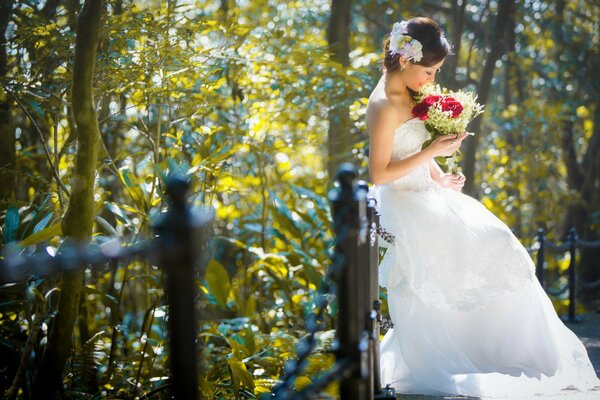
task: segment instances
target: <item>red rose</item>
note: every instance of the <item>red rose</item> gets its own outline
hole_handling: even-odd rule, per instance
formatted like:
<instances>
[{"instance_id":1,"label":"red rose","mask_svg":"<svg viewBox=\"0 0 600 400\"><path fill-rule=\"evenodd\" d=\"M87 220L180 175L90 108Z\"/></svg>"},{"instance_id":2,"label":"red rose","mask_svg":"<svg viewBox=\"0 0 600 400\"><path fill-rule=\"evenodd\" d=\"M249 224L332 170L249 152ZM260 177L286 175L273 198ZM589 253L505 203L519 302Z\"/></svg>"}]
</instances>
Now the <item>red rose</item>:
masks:
<instances>
[{"instance_id":1,"label":"red rose","mask_svg":"<svg viewBox=\"0 0 600 400\"><path fill-rule=\"evenodd\" d=\"M436 103L442 99L442 96L436 95L432 95L428 96L422 101L426 103L430 106Z\"/></svg>"},{"instance_id":2,"label":"red rose","mask_svg":"<svg viewBox=\"0 0 600 400\"><path fill-rule=\"evenodd\" d=\"M430 104L429 104L424 100L413 107L412 112L413 116L419 118L420 120L424 120L428 119L428 114L427 114L430 107Z\"/></svg>"},{"instance_id":3,"label":"red rose","mask_svg":"<svg viewBox=\"0 0 600 400\"><path fill-rule=\"evenodd\" d=\"M456 118L462 113L463 109L463 107L461 103L455 99L451 97L448 97L443 100L441 104L442 106L442 111L451 111L452 113L452 118Z\"/></svg>"}]
</instances>

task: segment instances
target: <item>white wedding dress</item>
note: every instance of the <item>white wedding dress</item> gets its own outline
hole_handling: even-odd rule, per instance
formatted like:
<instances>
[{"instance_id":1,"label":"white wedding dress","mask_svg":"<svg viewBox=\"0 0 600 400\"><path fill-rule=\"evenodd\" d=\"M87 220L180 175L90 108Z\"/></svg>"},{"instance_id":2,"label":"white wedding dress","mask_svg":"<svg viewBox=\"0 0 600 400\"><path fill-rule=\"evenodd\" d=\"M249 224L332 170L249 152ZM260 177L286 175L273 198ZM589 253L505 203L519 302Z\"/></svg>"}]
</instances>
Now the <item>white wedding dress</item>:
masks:
<instances>
[{"instance_id":1,"label":"white wedding dress","mask_svg":"<svg viewBox=\"0 0 600 400\"><path fill-rule=\"evenodd\" d=\"M387 289L389 311L394 327L385 334L381 344L381 380L383 386L390 384L398 393L433 395L461 395L482 397L545 398L566 388L572 393L589 390L600 385L583 343L560 320L535 275L535 267L528 253L508 227L476 200L459 192L443 188L432 180L427 164L423 164L404 177L386 184L373 186L372 194L378 196L381 226L395 236L394 243L388 247L379 269L380 285ZM429 135L422 121L412 118L397 128L394 137L392 159L401 159L418 152ZM600 391L594 391L595 397L600 399Z\"/></svg>"}]
</instances>

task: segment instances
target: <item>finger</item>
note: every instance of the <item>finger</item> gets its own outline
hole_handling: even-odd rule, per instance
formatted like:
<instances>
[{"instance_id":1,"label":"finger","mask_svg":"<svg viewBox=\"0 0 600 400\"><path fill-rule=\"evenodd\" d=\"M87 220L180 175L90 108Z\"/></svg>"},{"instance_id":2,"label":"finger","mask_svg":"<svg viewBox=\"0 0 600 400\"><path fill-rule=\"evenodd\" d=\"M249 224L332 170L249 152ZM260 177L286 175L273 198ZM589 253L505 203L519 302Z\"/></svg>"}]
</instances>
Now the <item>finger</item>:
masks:
<instances>
[{"instance_id":1,"label":"finger","mask_svg":"<svg viewBox=\"0 0 600 400\"><path fill-rule=\"evenodd\" d=\"M452 134L450 134L446 135L440 136L440 141L451 141L456 140L456 135Z\"/></svg>"},{"instance_id":2,"label":"finger","mask_svg":"<svg viewBox=\"0 0 600 400\"><path fill-rule=\"evenodd\" d=\"M454 149L458 149L460 147L461 143L459 140L460 139L453 139L449 141L449 146Z\"/></svg>"},{"instance_id":3,"label":"finger","mask_svg":"<svg viewBox=\"0 0 600 400\"><path fill-rule=\"evenodd\" d=\"M469 133L465 131L466 132L464 132L459 136L458 140L462 142L465 138L469 136Z\"/></svg>"}]
</instances>

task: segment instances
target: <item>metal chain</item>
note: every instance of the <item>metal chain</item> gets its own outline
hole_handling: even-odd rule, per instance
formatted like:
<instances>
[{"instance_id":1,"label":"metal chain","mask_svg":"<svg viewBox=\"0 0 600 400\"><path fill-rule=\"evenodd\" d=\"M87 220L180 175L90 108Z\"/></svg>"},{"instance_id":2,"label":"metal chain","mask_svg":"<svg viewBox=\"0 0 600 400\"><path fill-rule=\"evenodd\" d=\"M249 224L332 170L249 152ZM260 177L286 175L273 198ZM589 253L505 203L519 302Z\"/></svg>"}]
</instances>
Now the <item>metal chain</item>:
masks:
<instances>
[{"instance_id":1,"label":"metal chain","mask_svg":"<svg viewBox=\"0 0 600 400\"><path fill-rule=\"evenodd\" d=\"M395 240L395 236L386 230L379 224L378 223L377 232L383 240L391 244L393 244Z\"/></svg>"},{"instance_id":2,"label":"metal chain","mask_svg":"<svg viewBox=\"0 0 600 400\"><path fill-rule=\"evenodd\" d=\"M371 243L374 244L374 237L375 233L379 235L382 239L390 244L394 244L395 237L393 234L386 230L381 226L380 219L380 214L377 210L377 206L378 202L375 197L368 197L368 201L372 202L372 206L375 210L375 218L376 224L374 221L371 227Z\"/></svg>"},{"instance_id":3,"label":"metal chain","mask_svg":"<svg viewBox=\"0 0 600 400\"><path fill-rule=\"evenodd\" d=\"M583 248L600 248L600 240L593 241L589 241L581 239L580 240L577 236L576 240L577 244L578 244Z\"/></svg>"},{"instance_id":4,"label":"metal chain","mask_svg":"<svg viewBox=\"0 0 600 400\"><path fill-rule=\"evenodd\" d=\"M323 315L330 302L330 297L335 296L335 286L330 284L335 275L339 273L342 268L345 261L345 256L341 253L334 250L332 258L332 263L329 267L322 281L318 291L315 303L316 307L308 316L306 325L308 336L303 339L296 352L297 358L286 363L282 375L282 381L275 386L271 394L264 395L262 398L266 399L270 398L279 399L304 399L303 395L308 391L319 390L326 387L341 375L345 370L354 366L350 363L335 364L332 370L323 374L323 378L313 384L318 383L318 387L311 385L298 394L293 388L293 383L298 376L307 366L307 358L314 350L316 346L316 341L315 336L317 332L323 329ZM335 249L339 243L343 243L348 235L350 230L347 225L343 224L335 240ZM348 213L349 209L346 205L344 212Z\"/></svg>"},{"instance_id":5,"label":"metal chain","mask_svg":"<svg viewBox=\"0 0 600 400\"><path fill-rule=\"evenodd\" d=\"M569 250L571 245L571 241L569 240L568 239L561 244L557 244L545 238L544 239L544 245L547 250L550 250L558 252L564 252Z\"/></svg>"}]
</instances>

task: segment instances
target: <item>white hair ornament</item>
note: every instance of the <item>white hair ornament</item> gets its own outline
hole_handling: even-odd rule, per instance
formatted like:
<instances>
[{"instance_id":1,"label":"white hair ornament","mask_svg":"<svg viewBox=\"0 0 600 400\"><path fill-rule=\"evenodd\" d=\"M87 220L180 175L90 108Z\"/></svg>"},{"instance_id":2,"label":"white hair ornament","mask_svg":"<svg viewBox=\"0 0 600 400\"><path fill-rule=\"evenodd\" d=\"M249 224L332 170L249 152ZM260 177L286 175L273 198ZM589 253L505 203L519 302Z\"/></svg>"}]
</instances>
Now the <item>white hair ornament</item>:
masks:
<instances>
[{"instance_id":1,"label":"white hair ornament","mask_svg":"<svg viewBox=\"0 0 600 400\"><path fill-rule=\"evenodd\" d=\"M398 54L405 57L410 60L411 58L414 62L418 62L423 58L422 49L422 44L417 40L408 35L408 21L402 21L402 22L394 24L390 37L389 49L392 56Z\"/></svg>"}]
</instances>

